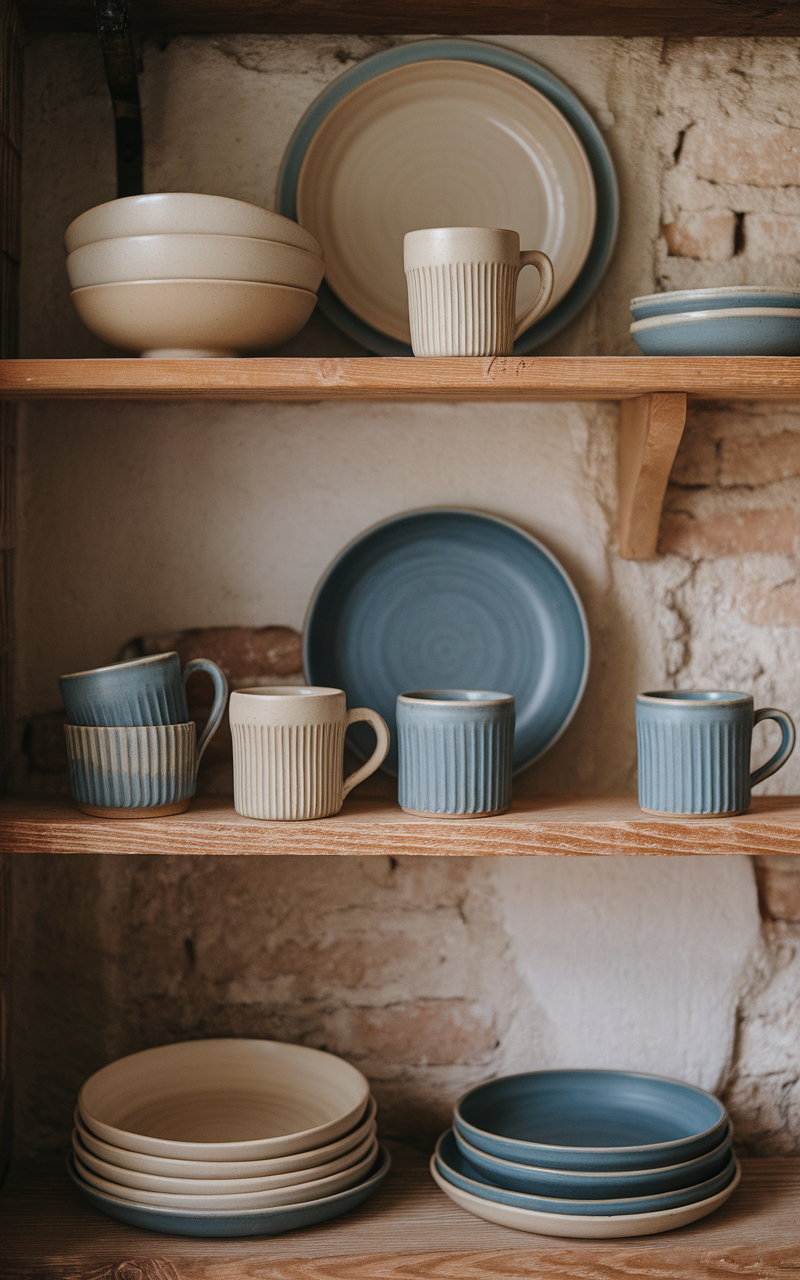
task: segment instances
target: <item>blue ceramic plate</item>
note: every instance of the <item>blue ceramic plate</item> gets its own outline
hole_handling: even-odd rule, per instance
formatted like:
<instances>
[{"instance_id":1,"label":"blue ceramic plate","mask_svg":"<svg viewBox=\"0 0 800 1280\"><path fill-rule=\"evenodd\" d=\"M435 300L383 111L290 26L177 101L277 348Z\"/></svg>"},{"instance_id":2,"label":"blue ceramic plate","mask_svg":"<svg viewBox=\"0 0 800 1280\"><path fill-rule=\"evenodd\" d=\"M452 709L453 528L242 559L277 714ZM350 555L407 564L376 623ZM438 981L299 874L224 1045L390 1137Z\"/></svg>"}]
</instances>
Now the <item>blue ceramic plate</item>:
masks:
<instances>
[{"instance_id":1,"label":"blue ceramic plate","mask_svg":"<svg viewBox=\"0 0 800 1280\"><path fill-rule=\"evenodd\" d=\"M71 1155L67 1163L67 1171L80 1192L93 1206L114 1219L147 1230L184 1236L216 1238L274 1235L309 1226L340 1216L361 1204L380 1186L390 1169L391 1161L387 1150L381 1144L375 1164L365 1180L356 1186L326 1198L300 1204L264 1209L251 1209L227 1212L183 1210L139 1205L99 1192L81 1179L75 1170Z\"/></svg>"},{"instance_id":2,"label":"blue ceramic plate","mask_svg":"<svg viewBox=\"0 0 800 1280\"><path fill-rule=\"evenodd\" d=\"M654 356L788 356L800 354L800 308L773 309L750 307L735 309L683 312L669 316L637 321L630 326L631 335L644 354Z\"/></svg>"},{"instance_id":3,"label":"blue ceramic plate","mask_svg":"<svg viewBox=\"0 0 800 1280\"><path fill-rule=\"evenodd\" d=\"M800 308L800 289L767 288L763 286L727 286L707 289L672 291L660 294L648 295L633 299L630 310L635 321L647 318L694 311L760 307L773 308Z\"/></svg>"},{"instance_id":4,"label":"blue ceramic plate","mask_svg":"<svg viewBox=\"0 0 800 1280\"><path fill-rule=\"evenodd\" d=\"M386 71L414 63L438 59L471 61L509 73L537 89L560 110L577 134L587 154L596 189L597 215L593 240L585 263L575 282L559 303L514 342L514 354L526 354L554 336L585 306L605 273L616 238L619 202L616 179L610 155L595 122L572 91L549 72L523 56L503 48L468 40L425 40L387 50L368 58L339 77L314 101L297 126L284 155L278 182L277 211L297 221L296 193L299 174L308 146L320 125L334 107L355 88ZM382 356L412 356L411 347L387 336L360 319L343 304L323 281L318 293L319 307L339 328L368 349Z\"/></svg>"},{"instance_id":5,"label":"blue ceramic plate","mask_svg":"<svg viewBox=\"0 0 800 1280\"><path fill-rule=\"evenodd\" d=\"M438 1141L435 1154L438 1171L446 1180L462 1190L497 1203L540 1212L584 1216L613 1216L663 1211L689 1205L713 1196L724 1189L735 1177L736 1165L732 1152L723 1171L716 1176L698 1185L669 1193L628 1198L579 1200L575 1199L549 1198L509 1191L495 1185L474 1169L459 1152L452 1129L448 1130Z\"/></svg>"},{"instance_id":6,"label":"blue ceramic plate","mask_svg":"<svg viewBox=\"0 0 800 1280\"><path fill-rule=\"evenodd\" d=\"M690 1160L711 1152L726 1136L729 1121L724 1107L712 1094L680 1082L639 1073L595 1070L563 1070L526 1073L499 1078L468 1091L454 1109L454 1124L467 1142L490 1155L525 1165L570 1171L623 1172L656 1169Z\"/></svg>"},{"instance_id":7,"label":"blue ceramic plate","mask_svg":"<svg viewBox=\"0 0 800 1280\"><path fill-rule=\"evenodd\" d=\"M527 1194L570 1199L610 1199L659 1194L697 1185L722 1172L729 1162L731 1155L730 1135L727 1130L724 1141L709 1154L690 1161L657 1169L620 1174L576 1172L533 1167L493 1157L468 1143L456 1129L454 1135L460 1153L471 1168L498 1187Z\"/></svg>"},{"instance_id":8,"label":"blue ceramic plate","mask_svg":"<svg viewBox=\"0 0 800 1280\"><path fill-rule=\"evenodd\" d=\"M540 542L509 522L458 508L408 512L373 527L342 551L317 585L307 615L304 637L304 666L308 683L345 689L349 707L364 706L378 710L389 725L393 741L384 768L397 774L395 701L399 694L417 689L490 689L513 694L517 708L513 766L517 772L539 757L560 736L575 712L585 687L589 660L589 636L582 605L564 570ZM369 729L351 729L355 750L364 757L372 751Z\"/></svg>"}]
</instances>

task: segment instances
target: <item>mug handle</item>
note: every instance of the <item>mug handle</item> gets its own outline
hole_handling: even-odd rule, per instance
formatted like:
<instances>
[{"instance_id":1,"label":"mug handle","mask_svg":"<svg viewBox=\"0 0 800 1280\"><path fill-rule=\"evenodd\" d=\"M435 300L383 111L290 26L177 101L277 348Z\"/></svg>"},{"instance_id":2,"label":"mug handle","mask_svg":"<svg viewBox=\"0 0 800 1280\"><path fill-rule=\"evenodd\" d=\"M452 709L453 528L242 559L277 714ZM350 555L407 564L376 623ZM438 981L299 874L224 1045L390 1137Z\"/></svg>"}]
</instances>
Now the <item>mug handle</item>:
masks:
<instances>
[{"instance_id":1,"label":"mug handle","mask_svg":"<svg viewBox=\"0 0 800 1280\"><path fill-rule=\"evenodd\" d=\"M212 661L201 658L188 662L183 671L183 680L185 685L189 676L197 671L203 671L210 675L214 686L214 702L206 724L197 744L196 762L198 766L203 753L211 738L219 726L227 705L228 687L226 677L220 668Z\"/></svg>"},{"instance_id":2,"label":"mug handle","mask_svg":"<svg viewBox=\"0 0 800 1280\"><path fill-rule=\"evenodd\" d=\"M554 271L552 263L548 256L543 252L534 250L521 251L520 258L520 270L529 265L535 265L540 275L540 287L535 299L531 305L516 322L514 337L518 338L543 311L550 300L554 284Z\"/></svg>"},{"instance_id":3,"label":"mug handle","mask_svg":"<svg viewBox=\"0 0 800 1280\"><path fill-rule=\"evenodd\" d=\"M774 773L787 761L795 746L795 727L791 718L786 712L772 708L763 708L756 711L754 715L754 724L766 719L773 719L780 725L782 733L782 741L777 751L769 760L750 775L750 786L752 787Z\"/></svg>"},{"instance_id":4,"label":"mug handle","mask_svg":"<svg viewBox=\"0 0 800 1280\"><path fill-rule=\"evenodd\" d=\"M354 708L347 713L346 727L361 721L369 722L375 731L377 740L375 749L368 760L345 780L343 786L343 798L347 796L352 789L378 769L388 753L390 744L390 734L386 722L376 711L366 708Z\"/></svg>"}]
</instances>

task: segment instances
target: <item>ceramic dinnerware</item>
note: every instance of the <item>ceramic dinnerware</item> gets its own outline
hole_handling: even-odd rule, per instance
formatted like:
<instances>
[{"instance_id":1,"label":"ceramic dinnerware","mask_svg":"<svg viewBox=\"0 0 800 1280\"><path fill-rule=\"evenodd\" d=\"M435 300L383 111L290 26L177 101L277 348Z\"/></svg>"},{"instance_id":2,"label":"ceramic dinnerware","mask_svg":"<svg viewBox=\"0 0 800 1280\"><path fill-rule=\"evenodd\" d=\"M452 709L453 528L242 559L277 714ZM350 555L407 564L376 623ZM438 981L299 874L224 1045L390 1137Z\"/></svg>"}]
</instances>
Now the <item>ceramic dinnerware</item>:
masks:
<instances>
[{"instance_id":1,"label":"ceramic dinnerware","mask_svg":"<svg viewBox=\"0 0 800 1280\"><path fill-rule=\"evenodd\" d=\"M234 805L237 812L251 818L270 820L305 820L323 818L338 812L346 795L380 766L389 749L389 729L380 714L365 707L347 709L345 695L340 688L287 686L236 690L231 696L229 713L233 743L234 783ZM347 726L366 721L374 732L376 744L367 762L343 781L344 740Z\"/></svg>"},{"instance_id":2,"label":"ceramic dinnerware","mask_svg":"<svg viewBox=\"0 0 800 1280\"><path fill-rule=\"evenodd\" d=\"M567 1199L609 1199L658 1194L696 1185L722 1172L731 1157L730 1131L714 1150L696 1159L658 1169L631 1171L625 1174L564 1171L540 1168L500 1159L484 1152L470 1144L456 1129L453 1135L460 1154L471 1168L498 1187L527 1194Z\"/></svg>"},{"instance_id":3,"label":"ceramic dinnerware","mask_svg":"<svg viewBox=\"0 0 800 1280\"><path fill-rule=\"evenodd\" d=\"M133 1151L176 1159L224 1161L263 1160L315 1149L341 1138L361 1120L368 1105L369 1087L360 1071L334 1055L299 1045L266 1040L220 1039L176 1043L135 1053L104 1066L83 1084L77 1104L84 1125L103 1141Z\"/></svg>"},{"instance_id":4,"label":"ceramic dinnerware","mask_svg":"<svg viewBox=\"0 0 800 1280\"><path fill-rule=\"evenodd\" d=\"M146 1190L110 1181L97 1175L76 1156L76 1170L83 1180L102 1192L137 1204L204 1211L269 1208L307 1202L343 1191L362 1180L374 1164L378 1151L377 1138L370 1139L367 1153L358 1163L331 1175L301 1184L272 1189L247 1192L232 1191L219 1194L208 1193L204 1184L200 1183L201 1193L181 1193L168 1190Z\"/></svg>"},{"instance_id":5,"label":"ceramic dinnerware","mask_svg":"<svg viewBox=\"0 0 800 1280\"><path fill-rule=\"evenodd\" d=\"M61 676L59 686L71 725L118 727L122 726L183 725L190 721L184 685L192 674L202 671L211 677L214 687L214 701L207 725L198 745L199 756L218 726L225 711L227 700L227 680L217 664L203 658L190 661L182 670L177 652L169 652Z\"/></svg>"},{"instance_id":6,"label":"ceramic dinnerware","mask_svg":"<svg viewBox=\"0 0 800 1280\"><path fill-rule=\"evenodd\" d=\"M726 309L684 312L635 321L630 327L630 333L644 355L686 356L790 356L800 354L800 308L739 307Z\"/></svg>"},{"instance_id":7,"label":"ceramic dinnerware","mask_svg":"<svg viewBox=\"0 0 800 1280\"><path fill-rule=\"evenodd\" d=\"M515 715L513 697L502 693L474 690L435 690L406 693L398 697L396 710L399 768L399 804L404 811L439 817L480 817L503 812L510 807Z\"/></svg>"},{"instance_id":8,"label":"ceramic dinnerware","mask_svg":"<svg viewBox=\"0 0 800 1280\"><path fill-rule=\"evenodd\" d=\"M516 713L513 767L517 772L542 755L564 731L581 700L588 672L589 636L582 604L564 569L540 542L510 523L477 512L455 509L435 509L406 513L376 525L357 538L336 557L316 587L307 612L304 631L304 666L308 682L344 688L349 702L376 708L389 725L392 743L384 765L386 772L397 773L396 696L414 689L495 689L514 696ZM359 726L347 738L364 759L373 746Z\"/></svg>"},{"instance_id":9,"label":"ceramic dinnerware","mask_svg":"<svg viewBox=\"0 0 800 1280\"><path fill-rule=\"evenodd\" d=\"M174 1177L135 1172L100 1159L85 1147L75 1129L72 1136L73 1153L78 1164L108 1183L144 1191L196 1196L214 1195L218 1196L247 1194L292 1188L299 1191L306 1183L316 1183L354 1168L372 1152L374 1157L376 1149L374 1124L366 1138L353 1149L337 1159L302 1170L277 1175L214 1179L191 1177Z\"/></svg>"},{"instance_id":10,"label":"ceramic dinnerware","mask_svg":"<svg viewBox=\"0 0 800 1280\"><path fill-rule=\"evenodd\" d=\"M334 126L333 165L341 171L356 162L364 176L363 199L356 189L336 188L333 203L339 210L354 202L364 235L353 241L350 223L338 219L339 236L333 256L326 244L326 270L332 257L341 262L348 283L380 313L367 322L325 281L320 288L320 307L333 322L368 349L383 355L411 355L401 254L403 233L423 227L461 223L515 228L526 244L535 244L553 258L557 292L550 309L513 344L517 354L531 350L560 330L586 303L605 272L617 233L618 197L612 161L600 131L573 92L543 68L508 49L471 40L422 40L381 52L351 68L324 90L300 122L285 153L279 180L278 205L282 212L297 217L298 179L305 168L309 192L333 191L324 172L327 162L316 136L331 128L326 120L342 106L349 119L351 94L377 80L375 107L352 114L353 132ZM415 129L395 132L398 116L385 92L387 72L409 76L404 109L417 116ZM436 123L440 101L444 106L446 131L459 143L451 155ZM304 159L316 143L322 181L312 180ZM397 183L403 169L398 153L407 156L419 181ZM387 148L375 150L375 165L370 167L374 139L387 133L392 136ZM562 210L542 204L545 191L566 201ZM387 256L383 226L391 227L396 257ZM587 214L597 198L594 231L589 233ZM376 273L371 279L358 259L374 261ZM522 275L520 309L530 301ZM402 325L400 338L390 336L386 318L391 326ZM553 229L563 225L563 237L556 247ZM389 271L394 285L385 286Z\"/></svg>"},{"instance_id":11,"label":"ceramic dinnerware","mask_svg":"<svg viewBox=\"0 0 800 1280\"><path fill-rule=\"evenodd\" d=\"M376 1132L376 1104L372 1096L362 1121L345 1136L324 1146L292 1155L262 1160L231 1160L171 1159L124 1149L102 1141L84 1126L77 1107L74 1114L75 1131L82 1147L104 1164L119 1168L120 1174L109 1176L112 1181L122 1181L121 1173L125 1171L168 1178L226 1180L265 1178L302 1175L322 1165L354 1157L355 1150Z\"/></svg>"},{"instance_id":12,"label":"ceramic dinnerware","mask_svg":"<svg viewBox=\"0 0 800 1280\"><path fill-rule=\"evenodd\" d=\"M132 351L148 358L230 357L236 354L270 349L290 340L304 327L316 304L316 294L308 290L273 284L238 280L166 279L110 283L73 290L70 295L81 320L94 335L112 346Z\"/></svg>"},{"instance_id":13,"label":"ceramic dinnerware","mask_svg":"<svg viewBox=\"0 0 800 1280\"><path fill-rule=\"evenodd\" d=\"M610 1199L586 1199L549 1197L520 1193L501 1188L478 1172L462 1156L456 1144L452 1129L439 1138L435 1152L438 1170L445 1179L469 1193L495 1202L542 1212L580 1216L612 1216L668 1210L707 1199L725 1188L735 1175L735 1159L731 1151L722 1172L700 1184L658 1194Z\"/></svg>"},{"instance_id":14,"label":"ceramic dinnerware","mask_svg":"<svg viewBox=\"0 0 800 1280\"><path fill-rule=\"evenodd\" d=\"M311 234L294 220L254 205L226 197L193 193L155 193L120 198L95 207L78 216L67 228L64 239L68 254L87 244L121 237L183 233L208 234L254 238L289 244L321 256L321 247Z\"/></svg>"},{"instance_id":15,"label":"ceramic dinnerware","mask_svg":"<svg viewBox=\"0 0 800 1280\"><path fill-rule=\"evenodd\" d=\"M227 1211L191 1211L183 1209L136 1205L116 1196L101 1193L84 1181L76 1171L71 1156L67 1167L69 1175L83 1196L95 1207L118 1221L152 1231L193 1237L226 1238L277 1234L310 1226L339 1216L357 1207L375 1192L388 1174L391 1163L388 1151L381 1145L377 1158L367 1177L359 1185L330 1196L300 1204L270 1208Z\"/></svg>"},{"instance_id":16,"label":"ceramic dinnerware","mask_svg":"<svg viewBox=\"0 0 800 1280\"><path fill-rule=\"evenodd\" d=\"M411 342L415 356L476 356L511 354L515 337L528 328L545 309L553 292L553 266L547 255L534 249L521 251L518 232L494 228L441 227L407 232L404 238L404 267L407 284ZM517 292L520 273L525 266L535 266L540 286L529 306L517 317Z\"/></svg>"},{"instance_id":17,"label":"ceramic dinnerware","mask_svg":"<svg viewBox=\"0 0 800 1280\"><path fill-rule=\"evenodd\" d=\"M707 1199L687 1206L649 1213L608 1216L577 1215L544 1213L495 1202L467 1192L447 1181L438 1170L435 1155L430 1162L430 1172L437 1185L458 1206L480 1218L502 1226L538 1234L569 1238L606 1239L652 1235L682 1227L707 1216L725 1203L737 1187L741 1174L738 1164L733 1178L725 1188Z\"/></svg>"},{"instance_id":18,"label":"ceramic dinnerware","mask_svg":"<svg viewBox=\"0 0 800 1280\"><path fill-rule=\"evenodd\" d=\"M647 813L678 813L685 816L714 817L741 813L749 807L751 788L777 771L789 759L795 744L795 726L787 713L770 707L755 710L752 696L739 692L670 690L639 694L635 700L639 769L639 804ZM766 763L751 773L750 764L753 724L772 719L781 726L781 746Z\"/></svg>"},{"instance_id":19,"label":"ceramic dinnerware","mask_svg":"<svg viewBox=\"0 0 800 1280\"><path fill-rule=\"evenodd\" d=\"M800 307L800 289L786 288L775 286L746 286L738 285L701 289L671 291L637 297L632 300L630 310L635 321L658 316L698 311L756 307L763 308L787 308L794 309Z\"/></svg>"},{"instance_id":20,"label":"ceramic dinnerware","mask_svg":"<svg viewBox=\"0 0 800 1280\"><path fill-rule=\"evenodd\" d=\"M83 246L67 256L66 267L72 289L115 282L163 279L212 279L258 281L316 291L324 274L324 263L318 255L292 245L261 239L224 235L186 233L124 237L94 242Z\"/></svg>"},{"instance_id":21,"label":"ceramic dinnerware","mask_svg":"<svg viewBox=\"0 0 800 1280\"><path fill-rule=\"evenodd\" d=\"M720 1100L696 1087L665 1078L632 1072L593 1070L556 1070L525 1073L498 1078L472 1089L461 1098L454 1110L454 1125L470 1144L498 1158L539 1167L570 1171L615 1172L655 1169L697 1158L715 1149L728 1131L728 1116Z\"/></svg>"},{"instance_id":22,"label":"ceramic dinnerware","mask_svg":"<svg viewBox=\"0 0 800 1280\"><path fill-rule=\"evenodd\" d=\"M184 812L195 792L198 760L195 723L181 725L105 728L64 725L71 794L82 811L92 816L119 819L162 817Z\"/></svg>"}]
</instances>

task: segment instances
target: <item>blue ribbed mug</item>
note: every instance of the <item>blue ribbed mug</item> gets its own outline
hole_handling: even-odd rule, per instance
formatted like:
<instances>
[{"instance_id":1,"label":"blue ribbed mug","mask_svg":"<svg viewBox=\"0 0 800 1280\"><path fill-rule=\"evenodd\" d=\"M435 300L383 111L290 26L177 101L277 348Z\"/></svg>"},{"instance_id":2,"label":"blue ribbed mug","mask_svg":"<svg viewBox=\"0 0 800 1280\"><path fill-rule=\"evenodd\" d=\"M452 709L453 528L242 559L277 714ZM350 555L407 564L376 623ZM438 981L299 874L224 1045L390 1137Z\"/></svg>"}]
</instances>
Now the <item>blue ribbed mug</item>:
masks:
<instances>
[{"instance_id":1,"label":"blue ribbed mug","mask_svg":"<svg viewBox=\"0 0 800 1280\"><path fill-rule=\"evenodd\" d=\"M636 704L640 807L648 812L702 817L723 816L744 812L750 805L751 787L773 774L787 761L795 745L795 727L788 713L772 708L755 709L752 696L738 692L674 690L638 694ZM773 719L781 726L782 738L779 748L765 764L751 773L750 760L753 725L765 719Z\"/></svg>"},{"instance_id":2,"label":"blue ribbed mug","mask_svg":"<svg viewBox=\"0 0 800 1280\"><path fill-rule=\"evenodd\" d=\"M397 698L396 714L399 764L398 781L400 806L404 811L438 817L480 817L503 812L510 806L515 717L514 696L492 691L468 690L431 690L405 693Z\"/></svg>"}]
</instances>

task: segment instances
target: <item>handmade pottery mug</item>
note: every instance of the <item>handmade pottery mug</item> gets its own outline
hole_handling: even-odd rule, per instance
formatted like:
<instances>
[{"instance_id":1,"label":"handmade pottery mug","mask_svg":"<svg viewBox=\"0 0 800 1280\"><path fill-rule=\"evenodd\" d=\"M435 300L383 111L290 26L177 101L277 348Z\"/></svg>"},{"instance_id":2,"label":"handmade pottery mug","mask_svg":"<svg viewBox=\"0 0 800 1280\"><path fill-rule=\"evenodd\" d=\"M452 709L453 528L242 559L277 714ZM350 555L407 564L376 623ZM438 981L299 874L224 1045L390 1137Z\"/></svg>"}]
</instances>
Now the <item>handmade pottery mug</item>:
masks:
<instances>
[{"instance_id":1,"label":"handmade pottery mug","mask_svg":"<svg viewBox=\"0 0 800 1280\"><path fill-rule=\"evenodd\" d=\"M639 805L647 812L681 814L687 816L722 816L743 812L749 807L751 787L773 774L787 761L795 745L795 726L786 712L772 708L755 709L752 696L738 692L677 690L649 692L637 695L636 716L639 771ZM781 746L765 764L751 773L750 760L753 725L765 719L774 719L782 729Z\"/></svg>"},{"instance_id":2,"label":"handmade pottery mug","mask_svg":"<svg viewBox=\"0 0 800 1280\"><path fill-rule=\"evenodd\" d=\"M82 811L93 816L118 819L162 817L185 811L195 791L198 761L208 737L197 750L195 723L190 721L182 724L148 726L106 727L65 725L71 793Z\"/></svg>"},{"instance_id":3,"label":"handmade pottery mug","mask_svg":"<svg viewBox=\"0 0 800 1280\"><path fill-rule=\"evenodd\" d=\"M510 806L515 717L514 697L505 693L471 690L428 690L399 695L396 708L399 762L399 804L405 811L440 817L481 817L502 812Z\"/></svg>"},{"instance_id":4,"label":"handmade pottery mug","mask_svg":"<svg viewBox=\"0 0 800 1280\"><path fill-rule=\"evenodd\" d=\"M404 265L408 288L412 351L417 356L479 356L511 354L514 341L543 312L550 299L554 283L553 266L546 254L537 250L521 251L518 232L494 228L451 227L416 230L404 236ZM534 302L516 319L517 280L522 267L534 265L540 274L540 286Z\"/></svg>"},{"instance_id":5,"label":"handmade pottery mug","mask_svg":"<svg viewBox=\"0 0 800 1280\"><path fill-rule=\"evenodd\" d=\"M389 729L380 715L369 708L346 709L346 693L336 688L291 686L242 689L231 694L230 713L234 767L234 805L237 812L247 817L270 820L308 820L337 814L347 794L380 766L389 749ZM346 727L359 721L368 721L375 731L377 744L368 761L343 781L344 742Z\"/></svg>"},{"instance_id":6,"label":"handmade pottery mug","mask_svg":"<svg viewBox=\"0 0 800 1280\"><path fill-rule=\"evenodd\" d=\"M189 661L182 672L178 653L170 652L63 676L58 680L70 724L103 727L172 725L185 724L190 721L184 685L191 674L201 670L210 676L214 685L214 702L198 746L198 759L219 725L225 710L227 699L227 682L223 673L214 662L202 658Z\"/></svg>"}]
</instances>

